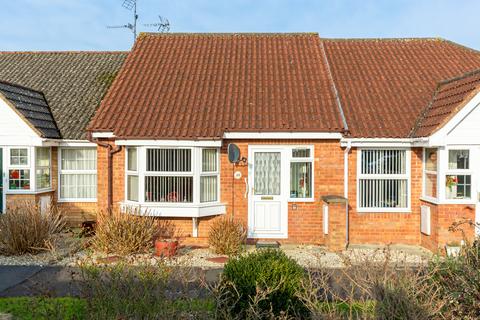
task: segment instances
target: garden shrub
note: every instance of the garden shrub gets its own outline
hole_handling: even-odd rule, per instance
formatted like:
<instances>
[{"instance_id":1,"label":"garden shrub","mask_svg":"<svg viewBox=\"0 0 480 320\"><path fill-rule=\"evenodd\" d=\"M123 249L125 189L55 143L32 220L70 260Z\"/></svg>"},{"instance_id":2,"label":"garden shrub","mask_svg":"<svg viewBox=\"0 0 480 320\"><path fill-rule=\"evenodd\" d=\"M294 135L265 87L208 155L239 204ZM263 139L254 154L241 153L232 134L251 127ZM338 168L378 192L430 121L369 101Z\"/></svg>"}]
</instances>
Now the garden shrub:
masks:
<instances>
[{"instance_id":1,"label":"garden shrub","mask_svg":"<svg viewBox=\"0 0 480 320\"><path fill-rule=\"evenodd\" d=\"M124 212L117 210L112 210L110 213L102 211L97 214L97 223L95 232L95 236L93 240L93 247L97 250L109 253L114 253L124 255L148 252L149 249L153 247L153 243L159 230L154 217L140 214L137 209L128 207Z\"/></svg>"},{"instance_id":2,"label":"garden shrub","mask_svg":"<svg viewBox=\"0 0 480 320\"><path fill-rule=\"evenodd\" d=\"M19 203L13 207L7 208L7 212L3 215L0 215L0 251L5 254L12 255L18 255L28 253L36 253L51 249L54 235L60 232L65 226L65 221L61 213L53 204L42 211L40 207L32 202L26 201Z\"/></svg>"},{"instance_id":3,"label":"garden shrub","mask_svg":"<svg viewBox=\"0 0 480 320\"><path fill-rule=\"evenodd\" d=\"M264 317L268 315L289 315L302 316L306 314L307 310L302 302L297 296L302 287L302 282L305 278L305 271L293 260L285 255L282 251L271 249L264 249L239 257L230 259L226 264L221 279L220 289L217 293L217 307L238 318Z\"/></svg>"},{"instance_id":4,"label":"garden shrub","mask_svg":"<svg viewBox=\"0 0 480 320\"><path fill-rule=\"evenodd\" d=\"M80 287L82 291L82 296L87 300L87 319L212 319L214 308L213 302L209 299L205 299L194 296L188 289L188 284L181 281L186 281L188 277L182 273L183 270L166 266L161 260L154 264L146 263L133 266L123 263L101 266L85 263L80 265Z\"/></svg>"},{"instance_id":5,"label":"garden shrub","mask_svg":"<svg viewBox=\"0 0 480 320\"><path fill-rule=\"evenodd\" d=\"M451 257L432 259L430 266L432 270L431 285L435 285L439 287L440 293L447 302L444 309L445 317L468 319L480 319L480 242L477 240L472 243L467 243L462 248L458 257Z\"/></svg>"},{"instance_id":6,"label":"garden shrub","mask_svg":"<svg viewBox=\"0 0 480 320\"><path fill-rule=\"evenodd\" d=\"M232 217L222 217L215 220L212 225L208 237L208 243L215 253L227 255L235 255L240 253L244 247L247 237L247 233L244 224L236 220Z\"/></svg>"}]
</instances>

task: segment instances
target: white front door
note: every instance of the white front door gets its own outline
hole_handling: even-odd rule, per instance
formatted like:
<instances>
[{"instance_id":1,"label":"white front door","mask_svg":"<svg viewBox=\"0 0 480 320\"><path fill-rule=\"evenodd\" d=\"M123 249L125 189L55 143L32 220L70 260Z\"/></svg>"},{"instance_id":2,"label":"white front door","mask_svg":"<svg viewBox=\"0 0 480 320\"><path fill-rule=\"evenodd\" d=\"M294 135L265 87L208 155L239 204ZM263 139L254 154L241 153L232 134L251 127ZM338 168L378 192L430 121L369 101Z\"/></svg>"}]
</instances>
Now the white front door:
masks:
<instances>
[{"instance_id":1,"label":"white front door","mask_svg":"<svg viewBox=\"0 0 480 320\"><path fill-rule=\"evenodd\" d=\"M286 152L283 148L267 147L252 147L249 148L249 184L250 188L249 195L248 226L248 236L251 238L288 238L288 219L287 196L288 178L287 174L288 170L286 158Z\"/></svg>"}]
</instances>

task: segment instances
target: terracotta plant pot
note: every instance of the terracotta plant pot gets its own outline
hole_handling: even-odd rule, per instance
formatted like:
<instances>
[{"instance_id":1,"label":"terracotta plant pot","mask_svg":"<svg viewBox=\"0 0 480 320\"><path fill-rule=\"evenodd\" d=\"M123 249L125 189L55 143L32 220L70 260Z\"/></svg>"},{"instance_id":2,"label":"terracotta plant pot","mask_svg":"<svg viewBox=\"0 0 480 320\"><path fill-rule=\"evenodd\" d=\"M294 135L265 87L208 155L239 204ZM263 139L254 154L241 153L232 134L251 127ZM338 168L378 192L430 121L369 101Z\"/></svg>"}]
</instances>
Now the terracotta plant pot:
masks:
<instances>
[{"instance_id":1,"label":"terracotta plant pot","mask_svg":"<svg viewBox=\"0 0 480 320\"><path fill-rule=\"evenodd\" d=\"M174 256L177 252L178 248L178 241L174 240L166 239L159 239L155 241L155 255L161 257L170 257Z\"/></svg>"}]
</instances>

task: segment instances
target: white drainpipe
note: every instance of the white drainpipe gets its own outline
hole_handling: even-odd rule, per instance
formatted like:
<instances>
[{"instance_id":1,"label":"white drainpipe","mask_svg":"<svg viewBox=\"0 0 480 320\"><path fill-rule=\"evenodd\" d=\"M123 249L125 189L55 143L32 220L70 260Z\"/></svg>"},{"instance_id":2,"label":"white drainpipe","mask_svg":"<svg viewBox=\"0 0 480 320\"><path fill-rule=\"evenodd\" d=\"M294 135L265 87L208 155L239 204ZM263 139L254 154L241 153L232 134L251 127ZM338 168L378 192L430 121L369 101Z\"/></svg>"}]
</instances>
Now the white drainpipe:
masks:
<instances>
[{"instance_id":1,"label":"white drainpipe","mask_svg":"<svg viewBox=\"0 0 480 320\"><path fill-rule=\"evenodd\" d=\"M348 198L348 188L349 168L348 155L351 149L351 141L347 141L347 146L344 152L344 196L347 200ZM349 242L349 209L348 207L349 205L347 201L346 206L346 245L348 248Z\"/></svg>"}]
</instances>

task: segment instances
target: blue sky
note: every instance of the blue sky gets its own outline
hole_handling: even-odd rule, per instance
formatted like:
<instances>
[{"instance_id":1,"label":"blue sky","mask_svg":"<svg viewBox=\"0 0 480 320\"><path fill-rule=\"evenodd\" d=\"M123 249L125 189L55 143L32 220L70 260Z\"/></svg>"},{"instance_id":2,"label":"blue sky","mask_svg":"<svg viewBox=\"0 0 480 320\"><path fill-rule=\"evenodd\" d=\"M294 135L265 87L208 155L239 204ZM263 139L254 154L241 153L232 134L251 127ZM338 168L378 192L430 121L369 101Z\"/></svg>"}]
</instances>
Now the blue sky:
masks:
<instances>
[{"instance_id":1,"label":"blue sky","mask_svg":"<svg viewBox=\"0 0 480 320\"><path fill-rule=\"evenodd\" d=\"M480 34L477 21L480 8L480 0L295 0L138 0L139 5L140 23L156 22L158 14L167 17L172 24L171 32L290 32L313 31L325 37L442 37L480 50ZM123 0L0 0L0 51L9 50L128 50L132 44L132 35L125 29L107 29L106 25L115 25L127 23L130 19L132 13L122 7ZM140 26L140 31L151 31L155 30Z\"/></svg>"}]
</instances>

